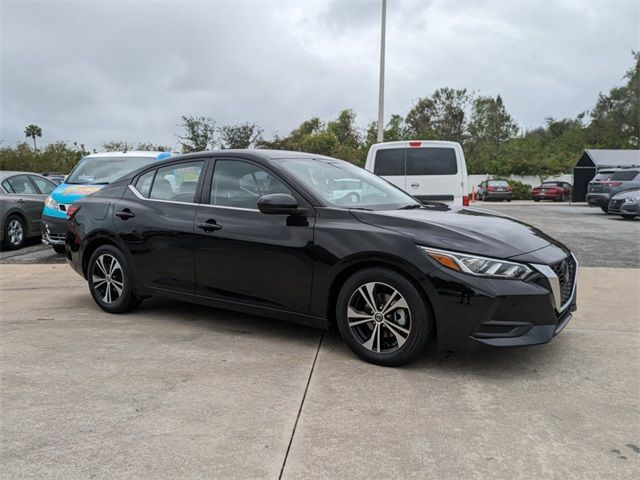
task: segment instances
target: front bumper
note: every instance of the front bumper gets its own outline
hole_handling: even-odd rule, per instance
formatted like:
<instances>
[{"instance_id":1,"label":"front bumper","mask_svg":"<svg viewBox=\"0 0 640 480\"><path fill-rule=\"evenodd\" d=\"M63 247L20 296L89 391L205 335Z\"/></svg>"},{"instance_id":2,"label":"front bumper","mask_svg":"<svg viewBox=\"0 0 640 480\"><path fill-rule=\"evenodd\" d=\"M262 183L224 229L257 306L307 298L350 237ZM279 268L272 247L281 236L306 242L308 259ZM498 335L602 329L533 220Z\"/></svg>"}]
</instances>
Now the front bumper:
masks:
<instances>
[{"instance_id":1,"label":"front bumper","mask_svg":"<svg viewBox=\"0 0 640 480\"><path fill-rule=\"evenodd\" d=\"M577 263L572 255L566 261L572 261L571 284L561 280L557 275L559 262L555 261L551 266L530 264L536 270L526 281L495 279L476 277L441 268L429 275L435 294L429 287L425 288L435 313L438 348L442 350L480 350L492 347L505 347L526 346L546 343L563 330L572 318L572 312L576 310L577 284Z\"/></svg>"},{"instance_id":2,"label":"front bumper","mask_svg":"<svg viewBox=\"0 0 640 480\"><path fill-rule=\"evenodd\" d=\"M66 218L52 217L44 214L41 219L41 223L42 243L49 245L64 245L65 243L67 232L67 222Z\"/></svg>"},{"instance_id":3,"label":"front bumper","mask_svg":"<svg viewBox=\"0 0 640 480\"><path fill-rule=\"evenodd\" d=\"M619 213L622 215L629 216L633 215L637 216L640 215L640 204L638 203L627 203L621 205Z\"/></svg>"}]
</instances>

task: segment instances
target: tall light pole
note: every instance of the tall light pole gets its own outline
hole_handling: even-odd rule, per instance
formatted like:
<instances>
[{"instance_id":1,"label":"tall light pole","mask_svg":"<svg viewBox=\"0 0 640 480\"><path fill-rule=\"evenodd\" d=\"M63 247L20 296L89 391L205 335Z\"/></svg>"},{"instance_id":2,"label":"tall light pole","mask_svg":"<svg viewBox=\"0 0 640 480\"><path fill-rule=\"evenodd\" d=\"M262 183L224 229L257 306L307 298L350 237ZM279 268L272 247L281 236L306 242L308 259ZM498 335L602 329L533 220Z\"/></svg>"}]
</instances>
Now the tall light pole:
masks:
<instances>
[{"instance_id":1,"label":"tall light pole","mask_svg":"<svg viewBox=\"0 0 640 480\"><path fill-rule=\"evenodd\" d=\"M377 141L379 143L383 142L384 128L384 88L385 66L385 47L386 25L386 0L382 0L381 32L380 57L379 95Z\"/></svg>"}]
</instances>

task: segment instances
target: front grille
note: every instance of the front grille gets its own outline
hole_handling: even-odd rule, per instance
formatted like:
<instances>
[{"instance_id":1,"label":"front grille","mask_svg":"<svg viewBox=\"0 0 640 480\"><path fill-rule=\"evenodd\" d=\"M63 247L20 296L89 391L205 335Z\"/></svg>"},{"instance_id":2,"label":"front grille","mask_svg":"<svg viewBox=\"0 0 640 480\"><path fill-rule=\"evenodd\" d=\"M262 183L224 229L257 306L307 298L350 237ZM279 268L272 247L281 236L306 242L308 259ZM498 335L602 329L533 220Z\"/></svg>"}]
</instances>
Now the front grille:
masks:
<instances>
[{"instance_id":1,"label":"front grille","mask_svg":"<svg viewBox=\"0 0 640 480\"><path fill-rule=\"evenodd\" d=\"M575 281L576 271L576 263L572 256L568 256L567 258L557 263L550 266L558 278L559 282L561 297L561 305L564 306L569 300L572 294Z\"/></svg>"},{"instance_id":2,"label":"front grille","mask_svg":"<svg viewBox=\"0 0 640 480\"><path fill-rule=\"evenodd\" d=\"M55 234L49 233L48 236L50 240L55 241L59 241L64 242L66 238L66 235L64 234Z\"/></svg>"},{"instance_id":3,"label":"front grille","mask_svg":"<svg viewBox=\"0 0 640 480\"><path fill-rule=\"evenodd\" d=\"M608 210L613 213L619 212L624 200L611 200L609 204Z\"/></svg>"}]
</instances>

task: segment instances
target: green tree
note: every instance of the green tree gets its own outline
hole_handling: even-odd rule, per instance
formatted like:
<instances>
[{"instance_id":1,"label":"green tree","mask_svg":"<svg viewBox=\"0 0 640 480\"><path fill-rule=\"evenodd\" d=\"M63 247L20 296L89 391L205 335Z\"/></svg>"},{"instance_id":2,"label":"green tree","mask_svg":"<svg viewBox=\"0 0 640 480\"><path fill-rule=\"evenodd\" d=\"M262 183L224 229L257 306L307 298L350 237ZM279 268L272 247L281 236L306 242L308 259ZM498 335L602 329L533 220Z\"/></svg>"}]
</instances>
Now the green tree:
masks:
<instances>
[{"instance_id":1,"label":"green tree","mask_svg":"<svg viewBox=\"0 0 640 480\"><path fill-rule=\"evenodd\" d=\"M28 138L32 138L33 140L34 150L36 150L37 152L36 137L42 137L42 129L38 126L34 124L31 124L26 127L24 132L26 137Z\"/></svg>"},{"instance_id":2,"label":"green tree","mask_svg":"<svg viewBox=\"0 0 640 480\"><path fill-rule=\"evenodd\" d=\"M114 141L109 141L102 144L103 151L108 152L126 152L133 149L133 144L128 143L127 141L117 140L112 140Z\"/></svg>"},{"instance_id":3,"label":"green tree","mask_svg":"<svg viewBox=\"0 0 640 480\"><path fill-rule=\"evenodd\" d=\"M346 109L341 111L336 119L328 122L326 130L334 134L338 142L342 145L357 148L361 145L361 136L356 123L356 115L352 109Z\"/></svg>"},{"instance_id":4,"label":"green tree","mask_svg":"<svg viewBox=\"0 0 640 480\"><path fill-rule=\"evenodd\" d=\"M215 148L215 134L216 130L215 126L215 122L212 117L198 116L186 116L181 116L182 123L180 125L184 130L184 134L178 137L182 148L182 152L185 153L209 150Z\"/></svg>"},{"instance_id":5,"label":"green tree","mask_svg":"<svg viewBox=\"0 0 640 480\"><path fill-rule=\"evenodd\" d=\"M383 137L385 142L410 140L414 138L411 134L403 116L398 114L393 114L384 129ZM369 124L367 128L365 140L365 146L367 149L373 144L377 143L377 120Z\"/></svg>"},{"instance_id":6,"label":"green tree","mask_svg":"<svg viewBox=\"0 0 640 480\"><path fill-rule=\"evenodd\" d=\"M154 144L150 142L142 142L135 145L135 150L140 151L148 151L169 152L172 150L171 147L158 144Z\"/></svg>"},{"instance_id":7,"label":"green tree","mask_svg":"<svg viewBox=\"0 0 640 480\"><path fill-rule=\"evenodd\" d=\"M225 125L220 130L220 140L221 148L226 149L244 149L253 147L260 142L263 130L256 123L245 122L237 125Z\"/></svg>"},{"instance_id":8,"label":"green tree","mask_svg":"<svg viewBox=\"0 0 640 480\"><path fill-rule=\"evenodd\" d=\"M415 138L426 139L438 139L454 141L463 143L466 137L466 112L471 101L471 96L466 89L453 89L446 86L437 90L429 97L420 98L414 106L408 113L405 120L411 136Z\"/></svg>"}]
</instances>

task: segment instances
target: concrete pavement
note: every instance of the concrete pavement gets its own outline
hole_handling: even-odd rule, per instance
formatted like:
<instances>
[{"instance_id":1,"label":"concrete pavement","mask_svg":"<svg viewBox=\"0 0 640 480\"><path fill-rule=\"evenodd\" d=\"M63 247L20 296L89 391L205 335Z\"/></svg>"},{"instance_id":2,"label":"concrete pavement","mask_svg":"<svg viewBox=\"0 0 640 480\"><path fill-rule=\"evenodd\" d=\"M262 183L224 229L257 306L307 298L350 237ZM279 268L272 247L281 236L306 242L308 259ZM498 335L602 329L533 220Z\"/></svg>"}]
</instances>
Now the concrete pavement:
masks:
<instances>
[{"instance_id":1,"label":"concrete pavement","mask_svg":"<svg viewBox=\"0 0 640 480\"><path fill-rule=\"evenodd\" d=\"M421 478L638 478L640 474L640 299L640 269L582 268L579 280L579 311L567 329L546 346L475 353L426 352L417 363L396 370L366 364L351 354L336 335L272 320L163 300L147 301L133 314L109 315L96 308L83 281L65 265L4 265L0 267L1 474L2 478L280 478Z\"/></svg>"}]
</instances>

